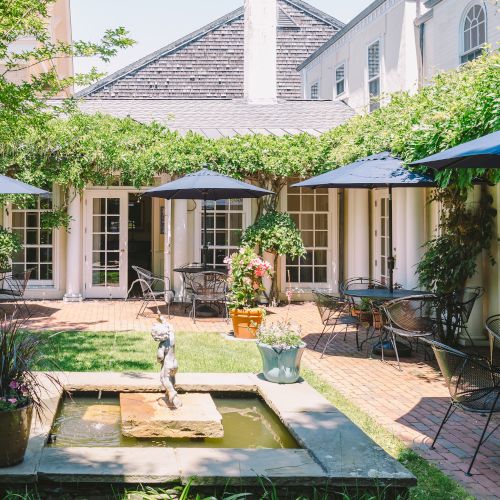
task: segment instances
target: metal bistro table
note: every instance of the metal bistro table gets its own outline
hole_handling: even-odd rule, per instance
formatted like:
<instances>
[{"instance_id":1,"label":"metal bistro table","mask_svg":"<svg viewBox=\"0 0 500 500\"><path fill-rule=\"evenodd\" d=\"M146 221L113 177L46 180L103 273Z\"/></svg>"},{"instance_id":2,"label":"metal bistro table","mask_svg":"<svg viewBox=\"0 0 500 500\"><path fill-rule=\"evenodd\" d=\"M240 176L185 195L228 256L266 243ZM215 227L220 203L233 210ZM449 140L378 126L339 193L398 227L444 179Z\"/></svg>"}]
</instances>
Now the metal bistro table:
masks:
<instances>
[{"instance_id":1,"label":"metal bistro table","mask_svg":"<svg viewBox=\"0 0 500 500\"><path fill-rule=\"evenodd\" d=\"M417 290L399 289L395 289L391 292L388 288L366 288L364 289L359 289L345 290L344 295L354 298L364 298L375 301L386 302L396 299L419 295L428 295L430 292ZM377 344L373 345L372 352L378 354L382 354L382 343L384 353L390 356L394 354L395 355L393 347L389 340L382 341L382 338ZM398 352L400 357L409 357L412 351L404 344L398 342Z\"/></svg>"},{"instance_id":2,"label":"metal bistro table","mask_svg":"<svg viewBox=\"0 0 500 500\"><path fill-rule=\"evenodd\" d=\"M227 274L227 268L224 266L205 266L199 263L193 263L178 268L174 268L173 271L182 275L182 288L181 293L182 301L184 302L186 298L186 274L195 274L213 271ZM212 306L207 304L198 305L196 312L198 316L213 317L217 315L217 313ZM187 302L186 309L190 306Z\"/></svg>"}]
</instances>

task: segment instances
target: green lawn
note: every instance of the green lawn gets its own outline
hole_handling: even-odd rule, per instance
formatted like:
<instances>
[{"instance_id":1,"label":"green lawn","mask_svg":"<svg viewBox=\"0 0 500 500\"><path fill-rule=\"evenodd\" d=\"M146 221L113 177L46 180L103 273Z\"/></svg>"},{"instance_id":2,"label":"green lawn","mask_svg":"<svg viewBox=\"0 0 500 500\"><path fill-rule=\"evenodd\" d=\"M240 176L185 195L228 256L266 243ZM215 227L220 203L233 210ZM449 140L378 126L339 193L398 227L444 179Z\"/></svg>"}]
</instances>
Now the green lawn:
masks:
<instances>
[{"instance_id":1,"label":"green lawn","mask_svg":"<svg viewBox=\"0 0 500 500\"><path fill-rule=\"evenodd\" d=\"M149 333L75 332L49 333L45 332L40 334L47 338L44 360L37 369L54 369L54 364L61 370L76 371L156 371L158 367L155 358L156 345ZM411 499L472 499L461 486L405 446L402 441L384 429L372 418L353 404L349 400L312 372L305 370L303 374L305 379L328 399L390 454L395 457L417 476L419 485L411 490ZM239 342L227 339L216 333L179 332L176 336L176 353L182 372L260 372L261 361L255 343Z\"/></svg>"}]
</instances>

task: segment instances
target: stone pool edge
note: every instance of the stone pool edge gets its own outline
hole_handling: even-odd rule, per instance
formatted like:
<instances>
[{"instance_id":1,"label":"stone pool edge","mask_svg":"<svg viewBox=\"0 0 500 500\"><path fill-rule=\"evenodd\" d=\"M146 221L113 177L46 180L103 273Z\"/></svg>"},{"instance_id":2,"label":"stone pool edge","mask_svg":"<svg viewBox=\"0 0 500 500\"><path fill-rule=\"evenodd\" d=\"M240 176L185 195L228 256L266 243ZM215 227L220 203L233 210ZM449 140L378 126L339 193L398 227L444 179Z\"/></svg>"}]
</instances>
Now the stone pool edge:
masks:
<instances>
[{"instance_id":1,"label":"stone pool edge","mask_svg":"<svg viewBox=\"0 0 500 500\"><path fill-rule=\"evenodd\" d=\"M288 385L279 385L265 381L261 375L245 373L180 373L176 379L179 390L189 392L256 392L278 416L303 449L252 449L114 448L49 448L45 446L63 389L49 385L45 395L47 408L41 421L34 422L25 461L17 466L0 469L0 483L31 483L41 480L62 482L151 483L179 482L184 484L194 477L193 484L255 484L259 476L269 477L276 485L339 485L365 487L377 485L383 487L407 488L416 484L416 478L398 462L390 456L305 381ZM63 388L70 391L157 392L161 390L157 373L137 372L65 372L57 374Z\"/></svg>"}]
</instances>

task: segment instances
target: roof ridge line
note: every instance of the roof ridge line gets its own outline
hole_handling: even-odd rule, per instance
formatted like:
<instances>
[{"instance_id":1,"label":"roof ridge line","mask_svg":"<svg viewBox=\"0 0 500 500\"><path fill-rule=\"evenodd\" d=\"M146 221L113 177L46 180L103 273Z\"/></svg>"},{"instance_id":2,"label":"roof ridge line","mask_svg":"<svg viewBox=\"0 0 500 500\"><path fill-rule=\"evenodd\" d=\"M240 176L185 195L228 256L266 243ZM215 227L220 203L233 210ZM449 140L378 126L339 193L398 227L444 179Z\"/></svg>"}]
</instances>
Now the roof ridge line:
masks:
<instances>
[{"instance_id":1,"label":"roof ridge line","mask_svg":"<svg viewBox=\"0 0 500 500\"><path fill-rule=\"evenodd\" d=\"M297 8L305 11L311 15L319 20L327 23L341 30L345 25L345 23L321 10L311 5L303 0L282 0L287 3L288 3Z\"/></svg>"},{"instance_id":2,"label":"roof ridge line","mask_svg":"<svg viewBox=\"0 0 500 500\"><path fill-rule=\"evenodd\" d=\"M375 0L353 18L328 40L316 50L296 68L300 71L340 39L344 36L360 22L380 6L388 0ZM296 0L285 0L288 1L298 1Z\"/></svg>"},{"instance_id":3,"label":"roof ridge line","mask_svg":"<svg viewBox=\"0 0 500 500\"><path fill-rule=\"evenodd\" d=\"M242 6L225 15L220 17L196 30L172 42L128 65L103 78L91 85L75 93L73 97L84 97L103 87L152 62L156 59L164 55L179 49L223 25L240 17L244 13L243 6Z\"/></svg>"}]
</instances>

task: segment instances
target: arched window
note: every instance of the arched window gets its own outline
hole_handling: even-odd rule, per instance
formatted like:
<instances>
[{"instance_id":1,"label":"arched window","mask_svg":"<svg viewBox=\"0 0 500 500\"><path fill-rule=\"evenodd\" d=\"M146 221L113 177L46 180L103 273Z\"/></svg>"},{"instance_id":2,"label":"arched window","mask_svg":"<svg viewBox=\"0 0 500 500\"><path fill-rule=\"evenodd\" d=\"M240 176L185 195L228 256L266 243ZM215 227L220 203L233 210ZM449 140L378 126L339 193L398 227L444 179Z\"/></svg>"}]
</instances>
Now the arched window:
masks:
<instances>
[{"instance_id":1,"label":"arched window","mask_svg":"<svg viewBox=\"0 0 500 500\"><path fill-rule=\"evenodd\" d=\"M479 4L473 4L467 11L463 19L462 28L462 43L461 64L465 63L474 59L482 53L483 47L486 42L486 13L484 7Z\"/></svg>"}]
</instances>

